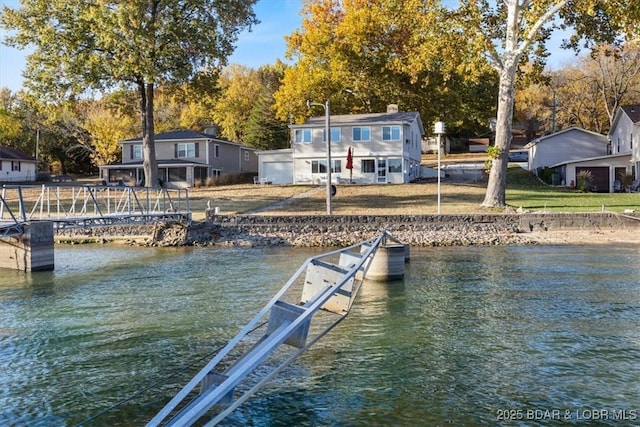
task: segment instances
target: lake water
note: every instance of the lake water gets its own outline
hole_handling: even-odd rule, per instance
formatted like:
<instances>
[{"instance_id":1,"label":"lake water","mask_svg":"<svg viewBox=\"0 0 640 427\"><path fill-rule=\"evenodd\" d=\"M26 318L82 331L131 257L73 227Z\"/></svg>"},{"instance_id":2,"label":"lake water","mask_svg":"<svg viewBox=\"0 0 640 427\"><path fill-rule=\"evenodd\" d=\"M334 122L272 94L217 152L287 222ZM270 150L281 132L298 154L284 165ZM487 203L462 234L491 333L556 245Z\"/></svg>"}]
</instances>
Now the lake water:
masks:
<instances>
[{"instance_id":1,"label":"lake water","mask_svg":"<svg viewBox=\"0 0 640 427\"><path fill-rule=\"evenodd\" d=\"M521 425L595 422L606 425L640 425L640 248L631 246L529 246L525 247L413 248L404 281L389 283L366 282L348 318L227 419L226 425L282 426ZM144 425L190 377L265 304L307 257L320 250L293 248L132 248L124 246L56 247L56 271L27 274L0 269L0 425L49 426L89 426ZM129 401L101 415L101 411L133 395ZM192 363L192 367L168 379L168 375ZM154 383L163 385L135 395Z\"/></svg>"}]
</instances>

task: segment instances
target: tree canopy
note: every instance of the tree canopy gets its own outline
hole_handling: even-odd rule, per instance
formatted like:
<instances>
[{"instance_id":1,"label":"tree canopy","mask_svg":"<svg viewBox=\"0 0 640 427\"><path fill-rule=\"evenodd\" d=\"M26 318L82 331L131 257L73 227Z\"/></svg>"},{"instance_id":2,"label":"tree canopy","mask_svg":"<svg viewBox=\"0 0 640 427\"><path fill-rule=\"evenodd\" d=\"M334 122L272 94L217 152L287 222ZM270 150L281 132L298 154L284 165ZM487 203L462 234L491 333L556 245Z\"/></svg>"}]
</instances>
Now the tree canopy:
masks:
<instances>
[{"instance_id":1,"label":"tree canopy","mask_svg":"<svg viewBox=\"0 0 640 427\"><path fill-rule=\"evenodd\" d=\"M450 118L449 127L455 131L465 130L472 132L488 127L486 105L495 99L496 76L481 57L465 56L464 44L459 42L461 35L455 33L446 21L449 12L437 2L427 2L420 0L380 0L373 2L365 0L308 0L304 2L302 27L288 37L288 56L297 62L285 72L283 84L275 96L278 115L281 119L291 118L297 122L310 115L305 100L323 101L329 99L335 113L385 111L388 104L399 104L402 111L415 110L420 112L425 123L444 117Z\"/></svg>"},{"instance_id":2,"label":"tree canopy","mask_svg":"<svg viewBox=\"0 0 640 427\"><path fill-rule=\"evenodd\" d=\"M120 86L135 87L139 95L144 158L145 182L147 186L157 185L157 166L153 141L154 129L154 89L156 85L181 83L221 67L232 52L239 32L257 22L252 8L256 0L143 0L86 2L74 0L25 0L18 9L3 8L0 24L10 32L4 42L18 48L33 47L33 52L27 57L26 86L38 93L53 99L83 94L92 89L104 91Z\"/></svg>"}]
</instances>

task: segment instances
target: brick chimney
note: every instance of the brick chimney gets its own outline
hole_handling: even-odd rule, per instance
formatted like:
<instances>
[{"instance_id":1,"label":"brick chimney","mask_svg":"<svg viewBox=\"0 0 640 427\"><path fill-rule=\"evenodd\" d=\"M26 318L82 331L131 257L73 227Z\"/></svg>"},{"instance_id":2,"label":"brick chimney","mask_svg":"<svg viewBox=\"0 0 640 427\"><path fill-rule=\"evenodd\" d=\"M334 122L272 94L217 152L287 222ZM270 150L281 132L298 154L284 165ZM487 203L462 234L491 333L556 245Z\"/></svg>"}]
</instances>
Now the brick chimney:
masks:
<instances>
[{"instance_id":1,"label":"brick chimney","mask_svg":"<svg viewBox=\"0 0 640 427\"><path fill-rule=\"evenodd\" d=\"M398 104L388 104L387 107L387 113L398 113L399 111L399 109Z\"/></svg>"}]
</instances>

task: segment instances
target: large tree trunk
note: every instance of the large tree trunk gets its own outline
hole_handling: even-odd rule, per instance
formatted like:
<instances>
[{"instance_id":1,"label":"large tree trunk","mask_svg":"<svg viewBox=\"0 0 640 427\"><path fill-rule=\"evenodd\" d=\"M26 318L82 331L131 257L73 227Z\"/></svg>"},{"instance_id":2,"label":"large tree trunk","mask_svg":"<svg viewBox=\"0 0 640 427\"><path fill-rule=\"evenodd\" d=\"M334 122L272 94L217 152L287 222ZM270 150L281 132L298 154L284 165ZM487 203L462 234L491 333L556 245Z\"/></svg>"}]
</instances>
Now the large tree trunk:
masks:
<instances>
[{"instance_id":1,"label":"large tree trunk","mask_svg":"<svg viewBox=\"0 0 640 427\"><path fill-rule=\"evenodd\" d=\"M508 155L512 138L512 121L513 115L515 78L517 69L517 62L506 62L500 74L500 79L496 125L495 146L500 149L500 153L498 157L492 160L492 165L490 171L486 194L482 206L489 207L503 207L506 203L505 195L506 183L506 175L508 163Z\"/></svg>"},{"instance_id":2,"label":"large tree trunk","mask_svg":"<svg viewBox=\"0 0 640 427\"><path fill-rule=\"evenodd\" d=\"M139 82L138 86L140 95L140 105L143 146L143 167L145 178L145 187L151 187L162 186L164 182L159 179L157 162L155 154L154 133L154 84Z\"/></svg>"}]
</instances>

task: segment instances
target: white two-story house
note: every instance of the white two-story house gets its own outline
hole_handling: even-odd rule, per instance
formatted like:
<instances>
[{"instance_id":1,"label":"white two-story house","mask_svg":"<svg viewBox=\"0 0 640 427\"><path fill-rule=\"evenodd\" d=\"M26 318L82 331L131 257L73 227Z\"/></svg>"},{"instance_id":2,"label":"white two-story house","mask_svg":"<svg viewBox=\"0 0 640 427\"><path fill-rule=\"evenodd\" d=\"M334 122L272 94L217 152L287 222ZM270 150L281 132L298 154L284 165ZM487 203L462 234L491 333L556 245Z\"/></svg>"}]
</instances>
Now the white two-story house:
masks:
<instances>
[{"instance_id":1,"label":"white two-story house","mask_svg":"<svg viewBox=\"0 0 640 427\"><path fill-rule=\"evenodd\" d=\"M631 154L631 160L628 172L633 175L634 179L638 179L638 173L640 170L640 105L629 105L619 107L615 113L611 128L608 135L611 145L611 154Z\"/></svg>"},{"instance_id":2,"label":"white two-story house","mask_svg":"<svg viewBox=\"0 0 640 427\"><path fill-rule=\"evenodd\" d=\"M330 120L330 140L332 181L339 183L406 183L420 177L421 145L424 129L418 112L399 112L396 105L390 105L386 113L378 113L347 115L331 115ZM326 116L310 117L305 123L291 126L291 149L258 151L259 179L264 182L271 182L275 184L318 184L326 182L327 164ZM347 168L348 151L351 150L351 169Z\"/></svg>"},{"instance_id":3,"label":"white two-story house","mask_svg":"<svg viewBox=\"0 0 640 427\"><path fill-rule=\"evenodd\" d=\"M188 130L176 130L155 135L155 151L158 164L159 179L165 184L180 186L192 186L198 182L204 182L211 178L216 178L226 174L249 174L254 175L257 171L257 157L254 148L215 137L213 129L204 133ZM129 185L142 185L144 181L142 138L135 138L119 142L122 147L122 162L118 164L100 166L100 175L103 180L109 183L119 183Z\"/></svg>"}]
</instances>

